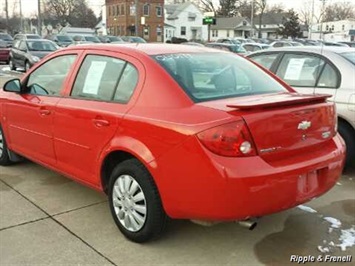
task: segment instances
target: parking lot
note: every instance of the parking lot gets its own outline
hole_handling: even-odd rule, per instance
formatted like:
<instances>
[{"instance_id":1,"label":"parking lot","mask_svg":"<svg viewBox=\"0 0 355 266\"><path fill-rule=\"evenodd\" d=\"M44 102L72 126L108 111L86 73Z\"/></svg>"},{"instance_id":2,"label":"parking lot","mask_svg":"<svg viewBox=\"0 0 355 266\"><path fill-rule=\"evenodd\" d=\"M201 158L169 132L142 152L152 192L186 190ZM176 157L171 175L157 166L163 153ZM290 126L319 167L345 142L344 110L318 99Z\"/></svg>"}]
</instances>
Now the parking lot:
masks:
<instances>
[{"instance_id":1,"label":"parking lot","mask_svg":"<svg viewBox=\"0 0 355 266\"><path fill-rule=\"evenodd\" d=\"M345 256L351 255L353 263L355 259L355 169L351 169L342 176L335 187L325 195L306 204L289 210L262 218L255 230L250 231L233 223L223 223L210 227L203 227L187 221L171 221L164 235L158 240L150 243L139 245L126 240L121 234L112 220L105 195L85 187L39 165L27 161L7 167L0 167L0 265L158 265L174 265L178 264L201 265L211 264L216 265L283 265L295 263L290 261L291 255L308 256ZM9 78L22 75L7 71L7 67L0 75L0 87Z\"/></svg>"}]
</instances>

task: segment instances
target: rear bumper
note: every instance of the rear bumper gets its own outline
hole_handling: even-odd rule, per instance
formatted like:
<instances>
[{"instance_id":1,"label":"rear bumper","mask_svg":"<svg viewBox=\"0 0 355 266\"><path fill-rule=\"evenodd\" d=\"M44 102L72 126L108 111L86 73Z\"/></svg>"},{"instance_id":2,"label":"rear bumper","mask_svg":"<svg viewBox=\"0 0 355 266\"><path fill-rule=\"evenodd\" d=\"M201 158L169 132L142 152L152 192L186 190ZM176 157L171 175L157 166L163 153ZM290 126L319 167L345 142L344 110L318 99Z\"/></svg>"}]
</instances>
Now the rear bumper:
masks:
<instances>
[{"instance_id":1,"label":"rear bumper","mask_svg":"<svg viewBox=\"0 0 355 266\"><path fill-rule=\"evenodd\" d=\"M229 158L216 155L204 149L196 139L192 138L181 146L153 162L154 167L149 169L154 177L161 195L165 210L171 218L215 220L241 220L253 217L258 217L291 208L321 195L333 187L340 176L344 165L345 147L343 140L337 134L320 153L298 155L288 159L277 166L268 163L258 156L246 158Z\"/></svg>"}]
</instances>

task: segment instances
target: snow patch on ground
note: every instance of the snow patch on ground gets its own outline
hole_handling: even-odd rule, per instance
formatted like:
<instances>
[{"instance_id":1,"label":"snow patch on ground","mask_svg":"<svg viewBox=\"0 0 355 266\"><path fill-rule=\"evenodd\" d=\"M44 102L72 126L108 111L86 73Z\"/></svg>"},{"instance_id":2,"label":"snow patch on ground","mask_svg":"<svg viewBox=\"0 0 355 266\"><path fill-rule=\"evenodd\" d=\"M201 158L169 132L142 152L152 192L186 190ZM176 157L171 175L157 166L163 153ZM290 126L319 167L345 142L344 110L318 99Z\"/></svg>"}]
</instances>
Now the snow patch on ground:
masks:
<instances>
[{"instance_id":1,"label":"snow patch on ground","mask_svg":"<svg viewBox=\"0 0 355 266\"><path fill-rule=\"evenodd\" d=\"M332 228L340 228L341 224L341 223L338 219L331 217L324 217L323 219L330 223Z\"/></svg>"},{"instance_id":2,"label":"snow patch on ground","mask_svg":"<svg viewBox=\"0 0 355 266\"><path fill-rule=\"evenodd\" d=\"M310 207L304 205L300 205L296 207L298 207L298 208L304 211L312 213L316 213L318 212Z\"/></svg>"},{"instance_id":3,"label":"snow patch on ground","mask_svg":"<svg viewBox=\"0 0 355 266\"><path fill-rule=\"evenodd\" d=\"M355 246L355 227L352 228L343 230L342 228L341 233L341 234L339 239L341 243L336 245L336 246L341 248L342 251L345 251L347 247L350 247Z\"/></svg>"},{"instance_id":4,"label":"snow patch on ground","mask_svg":"<svg viewBox=\"0 0 355 266\"><path fill-rule=\"evenodd\" d=\"M11 70L10 67L6 66L8 67L4 67L3 66L2 71L10 71Z\"/></svg>"},{"instance_id":5,"label":"snow patch on ground","mask_svg":"<svg viewBox=\"0 0 355 266\"><path fill-rule=\"evenodd\" d=\"M330 249L327 247L318 246L318 250L323 253L327 253L330 252Z\"/></svg>"}]
</instances>

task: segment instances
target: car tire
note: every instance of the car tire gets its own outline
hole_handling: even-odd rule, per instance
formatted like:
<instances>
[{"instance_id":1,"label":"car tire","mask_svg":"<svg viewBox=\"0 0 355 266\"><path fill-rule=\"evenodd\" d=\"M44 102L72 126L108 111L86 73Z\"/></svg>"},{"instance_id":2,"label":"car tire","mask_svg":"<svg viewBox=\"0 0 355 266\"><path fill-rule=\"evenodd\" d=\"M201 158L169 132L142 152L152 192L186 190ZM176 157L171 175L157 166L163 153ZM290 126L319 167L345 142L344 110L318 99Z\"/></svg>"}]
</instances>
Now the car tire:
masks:
<instances>
[{"instance_id":1,"label":"car tire","mask_svg":"<svg viewBox=\"0 0 355 266\"><path fill-rule=\"evenodd\" d=\"M338 131L344 140L346 145L346 158L345 167L347 168L353 166L355 166L355 133L353 129L347 124L343 122L340 121L338 125Z\"/></svg>"},{"instance_id":2,"label":"car tire","mask_svg":"<svg viewBox=\"0 0 355 266\"><path fill-rule=\"evenodd\" d=\"M147 169L136 159L129 159L117 165L112 172L110 180L108 197L111 213L116 224L123 235L130 240L137 243L141 243L158 238L165 228L168 218L162 206L160 195L152 177Z\"/></svg>"},{"instance_id":3,"label":"car tire","mask_svg":"<svg viewBox=\"0 0 355 266\"><path fill-rule=\"evenodd\" d=\"M0 124L0 165L2 166L6 166L11 164L11 162L8 149L7 146L6 140L1 126Z\"/></svg>"},{"instance_id":4,"label":"car tire","mask_svg":"<svg viewBox=\"0 0 355 266\"><path fill-rule=\"evenodd\" d=\"M27 73L31 67L30 63L27 61L25 63L25 73Z\"/></svg>"},{"instance_id":5,"label":"car tire","mask_svg":"<svg viewBox=\"0 0 355 266\"><path fill-rule=\"evenodd\" d=\"M9 62L9 66L11 71L16 70L16 67L14 63L12 58L10 58Z\"/></svg>"}]
</instances>

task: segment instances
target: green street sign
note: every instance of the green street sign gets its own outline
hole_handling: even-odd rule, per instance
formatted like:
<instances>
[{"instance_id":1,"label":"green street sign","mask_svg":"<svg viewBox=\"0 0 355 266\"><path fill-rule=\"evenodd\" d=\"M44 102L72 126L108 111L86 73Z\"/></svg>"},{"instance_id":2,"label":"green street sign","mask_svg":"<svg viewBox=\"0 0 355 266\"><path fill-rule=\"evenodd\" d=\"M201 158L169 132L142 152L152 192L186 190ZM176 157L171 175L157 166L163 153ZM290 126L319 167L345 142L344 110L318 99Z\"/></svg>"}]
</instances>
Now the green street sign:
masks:
<instances>
[{"instance_id":1,"label":"green street sign","mask_svg":"<svg viewBox=\"0 0 355 266\"><path fill-rule=\"evenodd\" d=\"M203 22L202 20L203 25L216 25L216 19L211 17L207 17L203 18Z\"/></svg>"}]
</instances>

